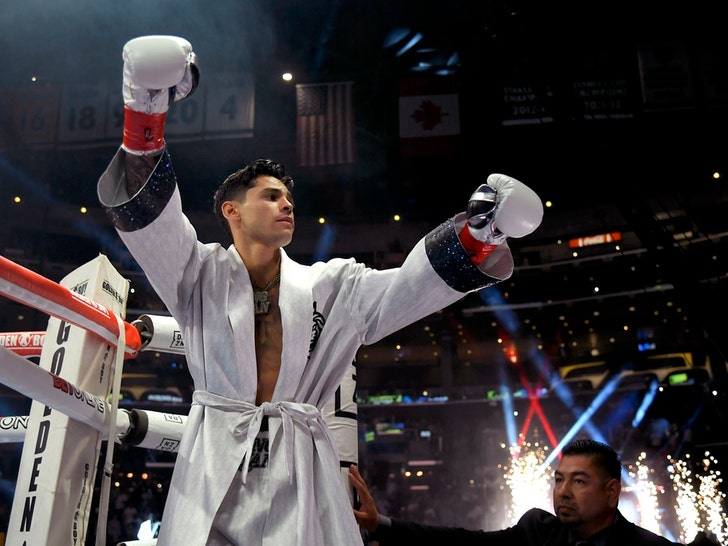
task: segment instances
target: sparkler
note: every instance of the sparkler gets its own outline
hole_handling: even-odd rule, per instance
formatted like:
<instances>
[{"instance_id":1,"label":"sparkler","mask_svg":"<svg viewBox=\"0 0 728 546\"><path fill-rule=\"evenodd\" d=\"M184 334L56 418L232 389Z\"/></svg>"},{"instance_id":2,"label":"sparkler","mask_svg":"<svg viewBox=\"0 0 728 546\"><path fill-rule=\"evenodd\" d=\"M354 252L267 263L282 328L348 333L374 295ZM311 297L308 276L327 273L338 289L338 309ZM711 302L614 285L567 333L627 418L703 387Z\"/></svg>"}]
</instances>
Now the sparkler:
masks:
<instances>
[{"instance_id":1,"label":"sparkler","mask_svg":"<svg viewBox=\"0 0 728 546\"><path fill-rule=\"evenodd\" d=\"M505 466L504 478L511 491L512 502L507 516L513 524L530 508L537 507L548 511L552 511L551 488L552 469L547 465L543 464L548 453L548 447L538 443L523 442L520 446L516 445L510 447L510 466Z\"/></svg>"},{"instance_id":2,"label":"sparkler","mask_svg":"<svg viewBox=\"0 0 728 546\"><path fill-rule=\"evenodd\" d=\"M715 471L711 467L717 465L717 460L709 452L705 452L701 461L692 461L690 456L686 454L686 460L675 460L668 456L671 472L670 476L676 496L676 504L675 509L683 531L680 538L686 542L692 540L700 529L706 529L713 533L722 545L728 536L728 519L723 508L725 502L726 494L721 491L722 478L719 471Z\"/></svg>"},{"instance_id":3,"label":"sparkler","mask_svg":"<svg viewBox=\"0 0 728 546\"><path fill-rule=\"evenodd\" d=\"M643 463L647 453L642 452L634 465L628 468L628 474L631 479L631 484L623 489L627 492L633 492L637 498L639 515L639 524L643 527L657 534L664 534L661 528L660 504L658 500L658 491L660 489L651 478L655 471Z\"/></svg>"}]
</instances>

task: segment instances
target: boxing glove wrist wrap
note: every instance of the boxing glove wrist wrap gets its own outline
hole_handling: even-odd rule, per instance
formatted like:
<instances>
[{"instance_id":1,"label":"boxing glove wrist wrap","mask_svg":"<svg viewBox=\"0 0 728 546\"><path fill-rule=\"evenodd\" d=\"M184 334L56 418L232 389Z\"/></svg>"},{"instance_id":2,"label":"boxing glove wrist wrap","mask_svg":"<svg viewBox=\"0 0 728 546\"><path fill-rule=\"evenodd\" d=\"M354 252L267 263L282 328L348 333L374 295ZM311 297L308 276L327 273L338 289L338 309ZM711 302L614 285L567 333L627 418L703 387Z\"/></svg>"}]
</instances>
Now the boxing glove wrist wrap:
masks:
<instances>
[{"instance_id":1,"label":"boxing glove wrist wrap","mask_svg":"<svg viewBox=\"0 0 728 546\"><path fill-rule=\"evenodd\" d=\"M133 110L126 105L124 108L124 117L123 138L122 145L125 150L132 154L143 155L152 153L163 149L165 144L164 137L164 130L167 112L154 114L149 114Z\"/></svg>"},{"instance_id":2,"label":"boxing glove wrist wrap","mask_svg":"<svg viewBox=\"0 0 728 546\"><path fill-rule=\"evenodd\" d=\"M467 223L466 223L460 232L459 239L463 247L476 265L480 265L486 258L489 255L495 250L498 245L487 244L474 238Z\"/></svg>"}]
</instances>

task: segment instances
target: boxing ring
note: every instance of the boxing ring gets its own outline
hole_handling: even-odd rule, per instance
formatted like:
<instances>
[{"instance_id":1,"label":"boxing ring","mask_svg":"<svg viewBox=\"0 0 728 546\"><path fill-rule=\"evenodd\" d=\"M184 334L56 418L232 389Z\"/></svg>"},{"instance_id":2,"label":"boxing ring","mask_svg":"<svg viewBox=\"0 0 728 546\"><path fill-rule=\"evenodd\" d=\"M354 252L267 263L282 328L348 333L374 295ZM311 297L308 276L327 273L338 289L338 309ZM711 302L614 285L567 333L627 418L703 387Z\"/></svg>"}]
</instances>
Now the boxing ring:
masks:
<instances>
[{"instance_id":1,"label":"boxing ring","mask_svg":"<svg viewBox=\"0 0 728 546\"><path fill-rule=\"evenodd\" d=\"M184 345L179 327L172 317L146 314L129 323L125 319L129 281L123 278L104 255L100 255L56 283L0 255L0 295L48 314L49 320L46 331L0 333L0 382L32 400L29 415L0 416L0 443L23 442L23 448L7 533L7 544L55 544L85 545L93 505L98 505L95 546L105 546L107 522L115 443L176 454L188 415L119 408L121 381L124 361L137 357L143 350L184 355ZM354 492L347 479L349 465L358 463L358 441L355 367L354 362L333 397L321 410L339 451L342 482L353 506ZM121 541L118 546L155 546L154 540ZM99 467L101 486L97 499L93 496ZM101 465L102 443L106 445L104 461ZM28 357L38 357L41 361L36 365Z\"/></svg>"},{"instance_id":2,"label":"boxing ring","mask_svg":"<svg viewBox=\"0 0 728 546\"><path fill-rule=\"evenodd\" d=\"M130 283L119 275L105 256L101 255L56 283L0 256L0 293L6 297L48 314L50 318L46 332L0 333L0 382L32 400L30 413L26 416L3 416L0 420L0 442L24 442L7 533L8 544L85 544L92 504L98 503L96 542L99 546L105 543L109 497L113 467L113 446L118 443L176 453L187 416L138 409L126 410L118 408L123 362L146 350L184 354L176 322L169 317L145 315L132 323L123 320ZM100 496L94 500L94 486L100 465L102 469ZM103 440L107 443L104 464L99 465ZM38 366L29 359L30 355L41 357Z\"/></svg>"}]
</instances>

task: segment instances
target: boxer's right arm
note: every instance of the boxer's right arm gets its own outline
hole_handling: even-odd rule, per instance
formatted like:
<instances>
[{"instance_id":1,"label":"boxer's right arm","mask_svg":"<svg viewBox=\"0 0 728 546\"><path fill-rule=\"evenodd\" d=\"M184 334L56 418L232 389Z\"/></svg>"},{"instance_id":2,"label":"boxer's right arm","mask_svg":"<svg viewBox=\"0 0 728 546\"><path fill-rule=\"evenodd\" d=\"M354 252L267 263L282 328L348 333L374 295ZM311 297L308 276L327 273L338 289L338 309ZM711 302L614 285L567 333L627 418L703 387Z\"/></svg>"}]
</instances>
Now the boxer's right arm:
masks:
<instances>
[{"instance_id":1,"label":"boxer's right arm","mask_svg":"<svg viewBox=\"0 0 728 546\"><path fill-rule=\"evenodd\" d=\"M165 146L164 127L170 102L187 97L195 90L199 79L199 71L196 57L189 42L181 38L172 36L144 36L128 41L123 48L124 69L123 74L124 121L122 148L125 152L125 183L128 196L134 196L146 182L154 168Z\"/></svg>"},{"instance_id":2,"label":"boxer's right arm","mask_svg":"<svg viewBox=\"0 0 728 546\"><path fill-rule=\"evenodd\" d=\"M146 182L154 169L159 159L159 155L152 156L148 155L140 156L127 153L124 159L125 185L128 197L136 195Z\"/></svg>"}]
</instances>

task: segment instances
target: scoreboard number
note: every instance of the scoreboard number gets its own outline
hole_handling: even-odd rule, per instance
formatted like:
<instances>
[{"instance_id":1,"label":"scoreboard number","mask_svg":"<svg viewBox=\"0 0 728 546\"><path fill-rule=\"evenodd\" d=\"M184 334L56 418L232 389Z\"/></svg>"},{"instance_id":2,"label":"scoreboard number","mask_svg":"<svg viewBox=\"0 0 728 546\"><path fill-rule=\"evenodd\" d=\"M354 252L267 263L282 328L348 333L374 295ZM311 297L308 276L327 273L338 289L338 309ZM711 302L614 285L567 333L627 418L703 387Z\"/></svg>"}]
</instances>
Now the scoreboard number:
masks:
<instances>
[{"instance_id":1,"label":"scoreboard number","mask_svg":"<svg viewBox=\"0 0 728 546\"><path fill-rule=\"evenodd\" d=\"M205 107L206 117L204 131L206 135L215 136L252 136L254 120L254 82L252 77L242 73L212 75L209 79L207 98Z\"/></svg>"},{"instance_id":2,"label":"scoreboard number","mask_svg":"<svg viewBox=\"0 0 728 546\"><path fill-rule=\"evenodd\" d=\"M62 95L58 135L59 144L86 143L98 142L105 138L106 110L108 91L106 85L77 85L65 87Z\"/></svg>"}]
</instances>

